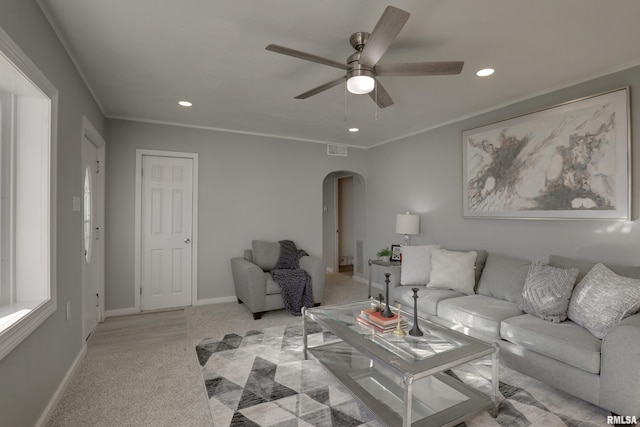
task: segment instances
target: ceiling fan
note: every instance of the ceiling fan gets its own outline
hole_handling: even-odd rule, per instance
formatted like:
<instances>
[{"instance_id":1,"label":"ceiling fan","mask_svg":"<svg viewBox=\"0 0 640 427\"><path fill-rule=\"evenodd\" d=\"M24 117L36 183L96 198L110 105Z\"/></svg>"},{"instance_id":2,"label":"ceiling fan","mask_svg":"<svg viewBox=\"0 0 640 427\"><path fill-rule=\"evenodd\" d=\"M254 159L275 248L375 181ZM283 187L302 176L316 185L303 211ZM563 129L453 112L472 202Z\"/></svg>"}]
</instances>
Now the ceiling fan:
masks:
<instances>
[{"instance_id":1,"label":"ceiling fan","mask_svg":"<svg viewBox=\"0 0 640 427\"><path fill-rule=\"evenodd\" d=\"M305 99L347 81L347 88L351 93L360 94L368 93L381 109L393 104L391 97L376 77L383 76L424 76L460 74L464 61L429 62L390 64L378 64L378 62L395 39L411 15L405 11L389 5L385 10L371 33L363 32L357 32L351 35L350 44L357 51L349 57L345 64L304 52L273 44L267 45L266 50L341 69L347 71L344 76L321 85L299 95L294 99Z\"/></svg>"}]
</instances>

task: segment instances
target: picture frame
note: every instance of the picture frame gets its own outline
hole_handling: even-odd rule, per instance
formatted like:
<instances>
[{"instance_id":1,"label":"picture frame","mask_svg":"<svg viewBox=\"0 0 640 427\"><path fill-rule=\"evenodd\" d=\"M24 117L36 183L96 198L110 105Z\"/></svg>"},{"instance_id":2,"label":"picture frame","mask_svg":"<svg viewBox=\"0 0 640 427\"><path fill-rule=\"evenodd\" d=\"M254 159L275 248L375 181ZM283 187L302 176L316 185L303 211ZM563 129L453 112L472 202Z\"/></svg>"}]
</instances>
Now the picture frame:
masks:
<instances>
[{"instance_id":1,"label":"picture frame","mask_svg":"<svg viewBox=\"0 0 640 427\"><path fill-rule=\"evenodd\" d=\"M391 261L400 261L401 259L401 248L403 248L399 245L396 245L392 244L391 246L391 250L392 254L390 258Z\"/></svg>"},{"instance_id":2,"label":"picture frame","mask_svg":"<svg viewBox=\"0 0 640 427\"><path fill-rule=\"evenodd\" d=\"M561 219L588 219L629 220L631 216L631 176L629 100L629 86L616 90L571 101L531 113L462 132L463 152L463 217L470 218Z\"/></svg>"}]
</instances>

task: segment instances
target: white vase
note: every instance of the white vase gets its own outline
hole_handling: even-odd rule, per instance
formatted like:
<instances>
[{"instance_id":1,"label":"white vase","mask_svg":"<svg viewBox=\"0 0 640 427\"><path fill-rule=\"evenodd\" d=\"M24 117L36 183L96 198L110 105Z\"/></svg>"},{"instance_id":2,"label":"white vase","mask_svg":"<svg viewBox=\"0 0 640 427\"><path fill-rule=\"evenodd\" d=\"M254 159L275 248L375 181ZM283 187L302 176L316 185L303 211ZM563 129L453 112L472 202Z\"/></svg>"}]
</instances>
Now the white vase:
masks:
<instances>
[{"instance_id":1,"label":"white vase","mask_svg":"<svg viewBox=\"0 0 640 427\"><path fill-rule=\"evenodd\" d=\"M389 262L390 260L390 256L382 256L380 257L381 261L385 262Z\"/></svg>"}]
</instances>

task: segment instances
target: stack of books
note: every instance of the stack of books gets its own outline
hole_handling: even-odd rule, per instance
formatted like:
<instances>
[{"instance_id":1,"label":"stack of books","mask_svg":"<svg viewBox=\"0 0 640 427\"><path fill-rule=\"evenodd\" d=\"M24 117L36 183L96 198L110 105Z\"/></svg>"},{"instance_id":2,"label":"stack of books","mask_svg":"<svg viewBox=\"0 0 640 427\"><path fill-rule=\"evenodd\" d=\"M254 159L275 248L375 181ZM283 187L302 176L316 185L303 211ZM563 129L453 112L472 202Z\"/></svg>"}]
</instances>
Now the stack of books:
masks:
<instances>
[{"instance_id":1,"label":"stack of books","mask_svg":"<svg viewBox=\"0 0 640 427\"><path fill-rule=\"evenodd\" d=\"M355 319L360 323L366 325L381 333L389 333L396 329L399 319L400 319L400 327L404 329L407 325L407 322L394 313L392 317L383 317L381 312L372 308L363 310L361 312Z\"/></svg>"}]
</instances>

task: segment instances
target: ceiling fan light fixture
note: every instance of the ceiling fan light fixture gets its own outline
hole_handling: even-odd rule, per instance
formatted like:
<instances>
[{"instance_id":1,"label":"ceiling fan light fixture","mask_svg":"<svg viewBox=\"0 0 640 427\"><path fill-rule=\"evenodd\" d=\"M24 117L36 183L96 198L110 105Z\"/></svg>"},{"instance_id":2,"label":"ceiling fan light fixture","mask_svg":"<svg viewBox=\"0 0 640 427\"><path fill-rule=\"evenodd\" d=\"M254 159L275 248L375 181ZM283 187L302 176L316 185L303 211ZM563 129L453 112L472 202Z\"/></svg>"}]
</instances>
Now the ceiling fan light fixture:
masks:
<instances>
[{"instance_id":1,"label":"ceiling fan light fixture","mask_svg":"<svg viewBox=\"0 0 640 427\"><path fill-rule=\"evenodd\" d=\"M357 94L365 94L369 93L374 90L375 84L375 80L373 77L373 72L367 69L363 68L355 68L348 73L347 84L347 90L352 93Z\"/></svg>"}]
</instances>

